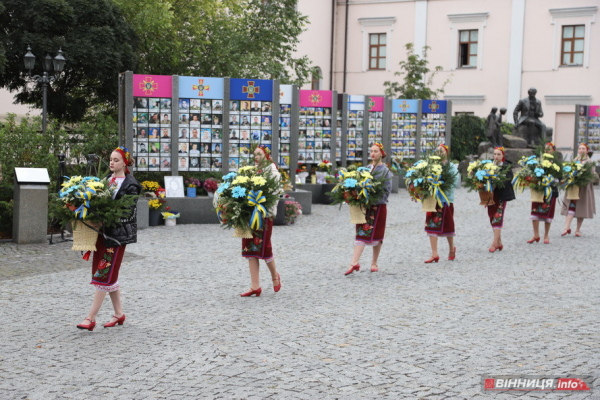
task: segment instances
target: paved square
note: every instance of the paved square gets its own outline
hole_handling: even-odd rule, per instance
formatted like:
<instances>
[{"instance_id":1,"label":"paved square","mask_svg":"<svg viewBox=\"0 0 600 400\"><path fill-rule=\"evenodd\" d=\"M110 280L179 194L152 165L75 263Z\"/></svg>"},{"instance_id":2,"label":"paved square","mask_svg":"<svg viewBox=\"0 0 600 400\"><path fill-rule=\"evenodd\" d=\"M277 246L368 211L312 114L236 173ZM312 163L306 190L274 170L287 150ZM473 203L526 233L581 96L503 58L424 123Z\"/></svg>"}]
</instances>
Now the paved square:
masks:
<instances>
[{"instance_id":1,"label":"paved square","mask_svg":"<svg viewBox=\"0 0 600 400\"><path fill-rule=\"evenodd\" d=\"M0 399L400 399L545 398L600 399L600 240L599 217L584 222L581 238L559 236L565 219L558 214L551 230L550 245L525 243L532 235L527 191L508 205L503 235L504 251L491 254L487 251L493 237L485 209L478 205L477 195L462 189L456 192L457 259L447 262L447 242L440 240L440 263L424 264L430 253L428 240L423 231L424 215L403 190L389 199L387 232L377 273L369 273L370 248L363 253L361 272L344 277L352 253L353 233L347 209L314 204L312 216L302 216L293 227L274 227L273 246L282 280L281 292L273 293L267 268L261 263L262 297L242 298L238 295L249 287L248 265L240 256L240 240L215 225L187 225L150 228L139 232L139 243L127 248L120 279L126 316L125 326L86 332L74 328L87 314L94 293L89 283L91 263L82 261L78 252L69 251L69 244L17 246L8 242L0 245ZM593 392L482 394L480 383L482 375L595 375ZM100 324L109 320L113 309L107 298L98 318Z\"/></svg>"}]
</instances>

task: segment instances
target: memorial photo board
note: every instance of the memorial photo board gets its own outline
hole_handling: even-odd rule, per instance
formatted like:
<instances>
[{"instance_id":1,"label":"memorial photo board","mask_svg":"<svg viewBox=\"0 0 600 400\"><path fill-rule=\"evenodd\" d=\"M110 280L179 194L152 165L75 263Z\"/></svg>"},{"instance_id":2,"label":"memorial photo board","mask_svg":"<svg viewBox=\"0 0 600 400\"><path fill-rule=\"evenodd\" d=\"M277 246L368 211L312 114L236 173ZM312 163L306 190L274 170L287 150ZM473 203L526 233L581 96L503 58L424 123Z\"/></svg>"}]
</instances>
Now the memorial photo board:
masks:
<instances>
[{"instance_id":1,"label":"memorial photo board","mask_svg":"<svg viewBox=\"0 0 600 400\"><path fill-rule=\"evenodd\" d=\"M576 105L575 134L575 143L574 154L577 154L577 147L582 143L586 143L589 147L591 151L596 151L600 149L600 106L596 105Z\"/></svg>"},{"instance_id":2,"label":"memorial photo board","mask_svg":"<svg viewBox=\"0 0 600 400\"><path fill-rule=\"evenodd\" d=\"M396 99L392 101L391 132L391 149L394 157L412 158L416 158L417 124L419 104L419 100L414 100Z\"/></svg>"},{"instance_id":3,"label":"memorial photo board","mask_svg":"<svg viewBox=\"0 0 600 400\"><path fill-rule=\"evenodd\" d=\"M293 85L280 85L280 101L279 124L279 167L287 171L290 167L291 141L291 132Z\"/></svg>"},{"instance_id":4,"label":"memorial photo board","mask_svg":"<svg viewBox=\"0 0 600 400\"><path fill-rule=\"evenodd\" d=\"M171 171L171 153L170 149L172 104L172 77L157 75L137 75L133 74L133 143L131 151L134 158L134 164L133 169L137 171ZM168 148L168 152L162 150Z\"/></svg>"},{"instance_id":5,"label":"memorial photo board","mask_svg":"<svg viewBox=\"0 0 600 400\"><path fill-rule=\"evenodd\" d=\"M332 157L331 150L332 133L333 91L307 90L300 90L300 98L298 150L298 159L299 163L313 164L318 164L326 160L331 162Z\"/></svg>"},{"instance_id":6,"label":"memorial photo board","mask_svg":"<svg viewBox=\"0 0 600 400\"><path fill-rule=\"evenodd\" d=\"M369 99L369 107L368 126L367 130L368 134L368 145L369 149L374 143L378 142L383 144L384 120L384 110L385 98L382 96L371 96Z\"/></svg>"},{"instance_id":7,"label":"memorial photo board","mask_svg":"<svg viewBox=\"0 0 600 400\"><path fill-rule=\"evenodd\" d=\"M348 100L346 136L346 159L348 165L363 161L363 140L365 100L365 96L361 95L349 95Z\"/></svg>"},{"instance_id":8,"label":"memorial photo board","mask_svg":"<svg viewBox=\"0 0 600 400\"><path fill-rule=\"evenodd\" d=\"M277 124L273 120L273 81L269 80L245 79L230 79L229 129L230 133L229 142L229 169L234 170L244 165L253 164L251 150L251 143L263 144L272 150L272 134L278 132ZM235 131L237 139L233 138Z\"/></svg>"},{"instance_id":9,"label":"memorial photo board","mask_svg":"<svg viewBox=\"0 0 600 400\"><path fill-rule=\"evenodd\" d=\"M420 153L422 155L435 149L441 144L446 142L447 107L447 101L443 100L421 100L421 118L420 141Z\"/></svg>"},{"instance_id":10,"label":"memorial photo board","mask_svg":"<svg viewBox=\"0 0 600 400\"><path fill-rule=\"evenodd\" d=\"M178 171L221 171L222 167L223 141L224 128L223 111L225 106L224 87L224 78L192 77L179 77L179 96L177 104L179 116L177 136L178 142Z\"/></svg>"}]
</instances>

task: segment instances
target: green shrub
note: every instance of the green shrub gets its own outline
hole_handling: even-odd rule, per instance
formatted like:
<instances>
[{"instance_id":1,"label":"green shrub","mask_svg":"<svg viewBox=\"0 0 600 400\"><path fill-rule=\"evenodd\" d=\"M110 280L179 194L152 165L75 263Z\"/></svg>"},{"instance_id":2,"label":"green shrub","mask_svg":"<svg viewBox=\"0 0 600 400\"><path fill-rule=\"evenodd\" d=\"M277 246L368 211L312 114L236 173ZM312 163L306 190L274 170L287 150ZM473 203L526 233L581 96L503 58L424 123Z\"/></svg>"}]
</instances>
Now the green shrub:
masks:
<instances>
[{"instance_id":1,"label":"green shrub","mask_svg":"<svg viewBox=\"0 0 600 400\"><path fill-rule=\"evenodd\" d=\"M485 119L471 115L459 115L452 117L451 159L464 160L467 155L473 154L477 154L478 144L486 140L485 123Z\"/></svg>"},{"instance_id":2,"label":"green shrub","mask_svg":"<svg viewBox=\"0 0 600 400\"><path fill-rule=\"evenodd\" d=\"M8 238L12 237L13 215L13 201L11 200L9 201L0 201L0 239Z\"/></svg>"}]
</instances>

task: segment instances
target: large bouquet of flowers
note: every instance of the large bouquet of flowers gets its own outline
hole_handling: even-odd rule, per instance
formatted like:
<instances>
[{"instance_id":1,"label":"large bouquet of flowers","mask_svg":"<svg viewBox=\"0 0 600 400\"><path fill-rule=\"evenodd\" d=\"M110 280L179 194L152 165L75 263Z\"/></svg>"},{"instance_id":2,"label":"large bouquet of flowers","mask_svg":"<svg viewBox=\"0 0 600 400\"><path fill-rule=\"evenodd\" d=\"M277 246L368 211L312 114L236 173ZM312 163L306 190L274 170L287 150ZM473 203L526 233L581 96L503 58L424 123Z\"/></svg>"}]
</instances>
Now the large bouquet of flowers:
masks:
<instances>
[{"instance_id":1,"label":"large bouquet of flowers","mask_svg":"<svg viewBox=\"0 0 600 400\"><path fill-rule=\"evenodd\" d=\"M559 165L553 162L553 155L544 152L541 159L534 155L527 157L523 156L519 163L522 168L514 178L512 182L515 191L519 189L523 190L526 185L531 190L532 202L543 202L550 199L553 187L557 187L561 177L561 169Z\"/></svg>"},{"instance_id":2,"label":"large bouquet of flowers","mask_svg":"<svg viewBox=\"0 0 600 400\"><path fill-rule=\"evenodd\" d=\"M62 184L62 188L58 194L53 194L52 200L50 204L50 215L62 224L73 222L74 236L73 250L95 250L95 245L97 233L89 227L96 229L101 226L110 228L118 225L121 220L129 217L138 196L128 195L116 200L111 199L115 190L115 186L109 185L107 180L91 176L84 177L80 176L74 176ZM87 229L85 236L77 234L75 230ZM87 243L80 243L79 236Z\"/></svg>"},{"instance_id":3,"label":"large bouquet of flowers","mask_svg":"<svg viewBox=\"0 0 600 400\"><path fill-rule=\"evenodd\" d=\"M381 199L385 192L383 184L385 178L373 178L368 167L358 167L351 171L341 168L337 173L338 182L331 192L327 193L332 199L332 204L340 204L345 203L350 206L351 219L351 223L357 224L366 222L364 213L364 209L369 206L375 204Z\"/></svg>"},{"instance_id":4,"label":"large bouquet of flowers","mask_svg":"<svg viewBox=\"0 0 600 400\"><path fill-rule=\"evenodd\" d=\"M564 162L562 168L563 176L561 182L562 186L567 192L567 199L572 200L579 200L579 188L586 186L594 180L594 173L593 171L595 164L591 162L585 163L581 163L581 161L575 160L577 161Z\"/></svg>"},{"instance_id":5,"label":"large bouquet of flowers","mask_svg":"<svg viewBox=\"0 0 600 400\"><path fill-rule=\"evenodd\" d=\"M413 200L423 202L423 206L422 211L435 211L435 203L442 207L449 202L445 194L452 186L456 178L456 174L451 172L449 163L442 163L440 157L435 155L428 155L415 163L408 170L405 175L407 189Z\"/></svg>"},{"instance_id":6,"label":"large bouquet of flowers","mask_svg":"<svg viewBox=\"0 0 600 400\"><path fill-rule=\"evenodd\" d=\"M467 171L467 176L465 181L465 185L468 189L469 192L475 190L479 192L481 202L479 203L482 205L493 205L493 190L498 187L502 188L504 186L506 179L506 173L504 168L495 164L490 160L477 160L469 164Z\"/></svg>"},{"instance_id":7,"label":"large bouquet of flowers","mask_svg":"<svg viewBox=\"0 0 600 400\"><path fill-rule=\"evenodd\" d=\"M223 177L223 182L217 190L214 202L219 220L225 228L235 228L236 232L233 236L252 238L251 231L263 230L265 220L268 216L268 210L275 205L281 192L281 184L275 177L271 176L269 169L259 169L253 166L247 166L239 169L237 173L231 172Z\"/></svg>"}]
</instances>

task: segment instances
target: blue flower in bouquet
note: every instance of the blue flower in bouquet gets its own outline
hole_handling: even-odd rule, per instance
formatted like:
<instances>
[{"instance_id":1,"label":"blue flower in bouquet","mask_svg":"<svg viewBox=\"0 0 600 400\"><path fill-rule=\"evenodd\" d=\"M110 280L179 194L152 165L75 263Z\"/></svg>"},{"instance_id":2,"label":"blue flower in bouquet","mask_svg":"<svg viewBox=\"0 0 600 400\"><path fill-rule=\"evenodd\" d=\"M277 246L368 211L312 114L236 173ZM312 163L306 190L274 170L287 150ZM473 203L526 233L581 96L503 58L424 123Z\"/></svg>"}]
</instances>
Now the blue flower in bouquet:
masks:
<instances>
[{"instance_id":1,"label":"blue flower in bouquet","mask_svg":"<svg viewBox=\"0 0 600 400\"><path fill-rule=\"evenodd\" d=\"M224 176L223 175L223 179L224 181L231 180L237 176L237 173L233 172L231 172Z\"/></svg>"},{"instance_id":2,"label":"blue flower in bouquet","mask_svg":"<svg viewBox=\"0 0 600 400\"><path fill-rule=\"evenodd\" d=\"M228 182L224 182L226 183L221 184L217 190L217 193L221 194L221 193L230 187L230 183Z\"/></svg>"},{"instance_id":3,"label":"blue flower in bouquet","mask_svg":"<svg viewBox=\"0 0 600 400\"><path fill-rule=\"evenodd\" d=\"M246 189L242 187L238 186L235 186L232 190L232 196L235 198L241 198L245 197L246 193Z\"/></svg>"},{"instance_id":4,"label":"blue flower in bouquet","mask_svg":"<svg viewBox=\"0 0 600 400\"><path fill-rule=\"evenodd\" d=\"M417 178L413 183L415 187L417 187L423 182L423 178Z\"/></svg>"},{"instance_id":5,"label":"blue flower in bouquet","mask_svg":"<svg viewBox=\"0 0 600 400\"><path fill-rule=\"evenodd\" d=\"M567 165L568 166L564 166L563 169L566 172L571 172L572 170L572 168L571 167Z\"/></svg>"},{"instance_id":6,"label":"blue flower in bouquet","mask_svg":"<svg viewBox=\"0 0 600 400\"><path fill-rule=\"evenodd\" d=\"M410 171L409 169L405 175L406 178L408 178L416 171L412 169L410 169Z\"/></svg>"},{"instance_id":7,"label":"blue flower in bouquet","mask_svg":"<svg viewBox=\"0 0 600 400\"><path fill-rule=\"evenodd\" d=\"M485 164L493 162L490 160L483 160L482 159L481 164Z\"/></svg>"},{"instance_id":8,"label":"blue flower in bouquet","mask_svg":"<svg viewBox=\"0 0 600 400\"><path fill-rule=\"evenodd\" d=\"M484 179L487 174L486 171L480 170L478 171L477 171L475 175L478 180L481 181Z\"/></svg>"},{"instance_id":9,"label":"blue flower in bouquet","mask_svg":"<svg viewBox=\"0 0 600 400\"><path fill-rule=\"evenodd\" d=\"M539 164L539 163L535 156L531 156L527 159L526 164L529 165Z\"/></svg>"},{"instance_id":10,"label":"blue flower in bouquet","mask_svg":"<svg viewBox=\"0 0 600 400\"><path fill-rule=\"evenodd\" d=\"M357 181L356 179L349 178L344 181L344 187L352 188L356 187Z\"/></svg>"},{"instance_id":11,"label":"blue flower in bouquet","mask_svg":"<svg viewBox=\"0 0 600 400\"><path fill-rule=\"evenodd\" d=\"M358 167L357 170L359 172L365 171L370 172L370 169L367 167Z\"/></svg>"},{"instance_id":12,"label":"blue flower in bouquet","mask_svg":"<svg viewBox=\"0 0 600 400\"><path fill-rule=\"evenodd\" d=\"M544 170L541 168L535 168L534 172L537 177L541 177L544 173Z\"/></svg>"}]
</instances>

